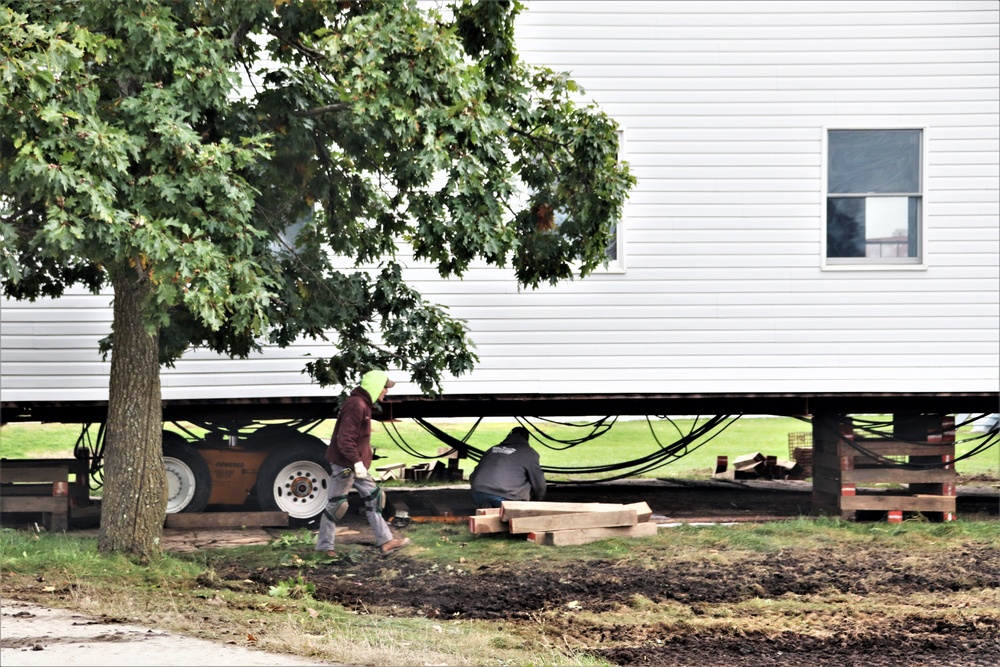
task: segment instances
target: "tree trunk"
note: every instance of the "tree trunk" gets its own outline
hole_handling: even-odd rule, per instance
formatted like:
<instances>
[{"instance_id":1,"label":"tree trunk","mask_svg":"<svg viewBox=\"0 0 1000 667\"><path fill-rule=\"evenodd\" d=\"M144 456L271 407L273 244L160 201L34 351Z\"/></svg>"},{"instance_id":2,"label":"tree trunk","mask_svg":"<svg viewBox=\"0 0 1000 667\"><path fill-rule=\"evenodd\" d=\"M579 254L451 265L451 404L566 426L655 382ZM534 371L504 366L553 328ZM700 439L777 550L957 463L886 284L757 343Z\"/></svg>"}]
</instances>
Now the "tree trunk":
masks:
<instances>
[{"instance_id":1,"label":"tree trunk","mask_svg":"<svg viewBox=\"0 0 1000 667\"><path fill-rule=\"evenodd\" d=\"M143 307L149 284L125 273L114 278L113 343L109 387L109 402L104 454L104 478L98 550L102 554L119 553L146 559L159 554L166 507L166 481L162 450L162 411L158 351L158 333L151 334L144 328Z\"/></svg>"}]
</instances>

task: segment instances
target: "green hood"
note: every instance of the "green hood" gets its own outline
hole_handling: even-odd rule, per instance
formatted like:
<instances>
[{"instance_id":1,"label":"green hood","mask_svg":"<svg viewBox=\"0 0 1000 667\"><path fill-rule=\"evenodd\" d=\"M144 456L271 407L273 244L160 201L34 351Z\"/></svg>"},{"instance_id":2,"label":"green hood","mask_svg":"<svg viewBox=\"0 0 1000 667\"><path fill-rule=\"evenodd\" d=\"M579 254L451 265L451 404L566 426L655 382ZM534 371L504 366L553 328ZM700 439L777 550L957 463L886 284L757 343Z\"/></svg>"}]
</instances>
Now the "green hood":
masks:
<instances>
[{"instance_id":1,"label":"green hood","mask_svg":"<svg viewBox=\"0 0 1000 667\"><path fill-rule=\"evenodd\" d=\"M362 377L361 386L369 395L373 403L378 400L382 390L386 385L388 380L387 372L378 370L373 370L368 372Z\"/></svg>"}]
</instances>

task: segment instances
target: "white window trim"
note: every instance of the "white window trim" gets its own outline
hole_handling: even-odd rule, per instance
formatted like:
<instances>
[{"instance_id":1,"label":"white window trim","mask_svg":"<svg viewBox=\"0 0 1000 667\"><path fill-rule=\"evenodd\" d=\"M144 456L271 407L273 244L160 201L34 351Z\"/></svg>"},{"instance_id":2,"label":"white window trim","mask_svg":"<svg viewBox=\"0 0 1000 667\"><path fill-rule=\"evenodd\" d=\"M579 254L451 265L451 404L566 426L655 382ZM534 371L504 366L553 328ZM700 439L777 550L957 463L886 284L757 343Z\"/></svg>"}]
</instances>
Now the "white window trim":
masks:
<instances>
[{"instance_id":1,"label":"white window trim","mask_svg":"<svg viewBox=\"0 0 1000 667\"><path fill-rule=\"evenodd\" d=\"M820 235L820 270L836 272L879 271L926 271L929 267L927 246L930 206L929 190L927 183L930 131L927 126L902 125L898 126L838 125L832 126L824 125L821 129L821 194L819 231ZM921 132L920 180L921 204L920 232L918 240L920 263L882 263L875 261L841 262L829 263L826 245L827 233L827 225L826 214L829 195L828 188L828 155L829 132L840 130L917 130Z\"/></svg>"},{"instance_id":2,"label":"white window trim","mask_svg":"<svg viewBox=\"0 0 1000 667\"><path fill-rule=\"evenodd\" d=\"M615 260L599 266L590 275L601 274L626 274L626 259L625 222L627 218L627 213L629 200L627 196L622 208L621 215L616 225L616 240L617 256ZM626 141L625 137L626 133L624 127L619 127L618 133L619 145L619 153L618 158L619 162L627 161Z\"/></svg>"}]
</instances>

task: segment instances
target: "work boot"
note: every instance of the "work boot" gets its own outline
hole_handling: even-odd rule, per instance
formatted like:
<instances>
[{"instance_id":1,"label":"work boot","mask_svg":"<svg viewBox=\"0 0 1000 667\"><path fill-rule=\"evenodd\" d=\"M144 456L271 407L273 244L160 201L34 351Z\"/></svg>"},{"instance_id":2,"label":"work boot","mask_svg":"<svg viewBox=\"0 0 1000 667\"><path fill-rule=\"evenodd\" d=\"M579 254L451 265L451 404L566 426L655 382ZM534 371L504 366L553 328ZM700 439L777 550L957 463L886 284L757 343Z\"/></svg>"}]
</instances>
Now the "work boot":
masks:
<instances>
[{"instance_id":1,"label":"work boot","mask_svg":"<svg viewBox=\"0 0 1000 667\"><path fill-rule=\"evenodd\" d=\"M410 538L395 538L381 545L380 548L382 555L388 555L406 547L410 544Z\"/></svg>"}]
</instances>

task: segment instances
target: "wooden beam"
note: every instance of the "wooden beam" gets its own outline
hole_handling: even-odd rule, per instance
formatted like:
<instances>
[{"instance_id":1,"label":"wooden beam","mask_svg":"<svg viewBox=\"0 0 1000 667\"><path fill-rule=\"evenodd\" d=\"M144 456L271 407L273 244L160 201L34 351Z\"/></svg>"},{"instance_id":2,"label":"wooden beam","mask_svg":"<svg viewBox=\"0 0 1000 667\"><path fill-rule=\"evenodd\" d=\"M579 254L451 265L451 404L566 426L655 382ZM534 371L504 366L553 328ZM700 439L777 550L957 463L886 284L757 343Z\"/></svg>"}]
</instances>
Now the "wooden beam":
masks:
<instances>
[{"instance_id":1,"label":"wooden beam","mask_svg":"<svg viewBox=\"0 0 1000 667\"><path fill-rule=\"evenodd\" d=\"M501 516L501 508L476 508L476 516Z\"/></svg>"},{"instance_id":2,"label":"wooden beam","mask_svg":"<svg viewBox=\"0 0 1000 667\"><path fill-rule=\"evenodd\" d=\"M413 523L464 523L468 521L469 517L468 515L459 515L444 514L440 515L425 515L411 516L409 520Z\"/></svg>"},{"instance_id":3,"label":"wooden beam","mask_svg":"<svg viewBox=\"0 0 1000 667\"><path fill-rule=\"evenodd\" d=\"M477 515L468 517L468 524L470 533L477 534L483 534L507 532L508 528L507 524L502 521L499 514L494 514L490 515Z\"/></svg>"},{"instance_id":4,"label":"wooden beam","mask_svg":"<svg viewBox=\"0 0 1000 667\"><path fill-rule=\"evenodd\" d=\"M888 468L857 468L842 471L842 482L847 483L861 483L865 484L878 483L903 483L952 482L956 481L956 473L955 469L932 468L926 469Z\"/></svg>"},{"instance_id":5,"label":"wooden beam","mask_svg":"<svg viewBox=\"0 0 1000 667\"><path fill-rule=\"evenodd\" d=\"M874 439L868 440L855 438L855 443L860 447L874 454L882 456L890 456L915 455L919 456L932 455L954 455L954 443L932 444L882 439ZM868 457L860 451L850 447L859 459Z\"/></svg>"},{"instance_id":6,"label":"wooden beam","mask_svg":"<svg viewBox=\"0 0 1000 667\"><path fill-rule=\"evenodd\" d=\"M513 534L559 530L606 527L629 526L638 524L636 509L617 509L608 511L598 511L528 517L518 517L509 519L509 531Z\"/></svg>"},{"instance_id":7,"label":"wooden beam","mask_svg":"<svg viewBox=\"0 0 1000 667\"><path fill-rule=\"evenodd\" d=\"M616 527L602 527L540 532L536 532L534 542L549 546L562 546L579 545L605 539L618 538L627 538L648 537L657 534L657 524L649 522L636 524L632 526Z\"/></svg>"},{"instance_id":8,"label":"wooden beam","mask_svg":"<svg viewBox=\"0 0 1000 667\"><path fill-rule=\"evenodd\" d=\"M165 528L217 528L228 527L232 528L251 527L283 527L289 525L288 513L283 512L204 512L200 513L179 513L166 515Z\"/></svg>"},{"instance_id":9,"label":"wooden beam","mask_svg":"<svg viewBox=\"0 0 1000 667\"><path fill-rule=\"evenodd\" d=\"M918 496L910 495L871 495L845 496L840 499L840 506L842 510L891 510L914 511L949 512L954 513L956 509L956 496L939 496L922 494Z\"/></svg>"},{"instance_id":10,"label":"wooden beam","mask_svg":"<svg viewBox=\"0 0 1000 667\"><path fill-rule=\"evenodd\" d=\"M637 522L641 523L649 521L653 514L652 510L646 502L642 501L629 504L623 506L624 509L634 509L637 514Z\"/></svg>"},{"instance_id":11,"label":"wooden beam","mask_svg":"<svg viewBox=\"0 0 1000 667\"><path fill-rule=\"evenodd\" d=\"M30 495L28 496L0 496L0 512L38 512L67 514L69 510L69 498L64 496L61 497Z\"/></svg>"},{"instance_id":12,"label":"wooden beam","mask_svg":"<svg viewBox=\"0 0 1000 667\"><path fill-rule=\"evenodd\" d=\"M623 508L623 504L611 503L548 502L544 501L503 501L500 514L507 520L518 517L525 517L546 516L556 514L567 514L598 511L619 510Z\"/></svg>"}]
</instances>

